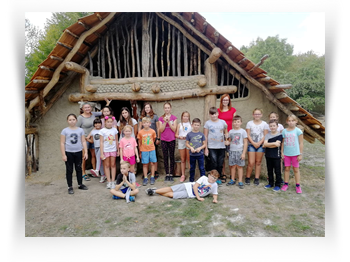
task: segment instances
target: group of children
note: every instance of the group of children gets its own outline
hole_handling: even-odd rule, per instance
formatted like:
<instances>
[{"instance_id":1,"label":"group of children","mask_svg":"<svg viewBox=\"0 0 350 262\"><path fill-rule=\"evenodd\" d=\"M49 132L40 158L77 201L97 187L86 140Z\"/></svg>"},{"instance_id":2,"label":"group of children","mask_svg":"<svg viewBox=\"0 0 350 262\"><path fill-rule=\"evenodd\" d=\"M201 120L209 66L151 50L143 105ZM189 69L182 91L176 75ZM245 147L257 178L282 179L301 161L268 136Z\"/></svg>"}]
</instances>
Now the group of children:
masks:
<instances>
[{"instance_id":1,"label":"group of children","mask_svg":"<svg viewBox=\"0 0 350 262\"><path fill-rule=\"evenodd\" d=\"M163 153L165 173L165 181L173 181L175 142L178 138L178 148L181 159L181 173L180 182L184 182L186 178L185 174L186 162L190 163L189 182L174 186L159 189L153 188L146 188L146 194L151 195L157 194L173 198L196 198L201 202L205 196L212 192L214 198L213 202L217 203L217 187L225 181L222 174L224 161L228 150L231 179L226 186L236 185L236 168L238 172L238 188L244 188L243 179L243 168L245 164L245 157L248 152L248 163L245 181L245 185L249 185L252 171L255 167L255 175L254 184L258 186L262 159L265 152L268 174L268 184L265 189L271 188L275 191L286 191L288 187L290 168L292 164L296 182L296 193L302 193L300 183L299 163L302 157L303 145L302 131L296 127L297 119L293 114L287 117L287 129L278 123L278 115L274 113L269 114L269 124L262 120L262 109L253 109L253 119L247 123L246 130L241 128L242 118L237 115L233 116L232 129L228 132L227 122L218 118L219 113L216 107L210 108L209 113L210 119L204 123L204 132L200 132L201 120L195 117L191 122L189 112L185 111L181 116L181 122L177 124L177 118L171 114L171 103L164 103L164 116L159 117L159 123L155 126L153 110L151 114L146 114L141 118L139 129L136 121L130 117L130 113L124 115L117 123L110 107L103 108L101 119L94 119L94 128L86 138L90 143L94 143L96 158L96 169L91 170L92 176L101 177L100 182L104 183L107 178L107 187L115 199L124 198L127 202L135 201L135 196L139 191L136 184L135 165L141 161L143 168L143 185L154 185L156 178L157 156L155 147L160 141ZM87 159L87 153L84 133L81 128L76 127L77 118L73 113L67 116L68 126L61 132L61 149L62 157L66 164L66 175L69 195L73 193L72 182L73 163L76 170L79 189L87 190L86 186L82 184L82 172L81 163L83 156ZM209 157L211 170L209 176L205 176L205 156ZM116 177L116 159L120 155L120 174ZM283 183L281 177L281 159L284 159L285 171ZM194 183L195 172L197 163L200 171L200 178ZM150 163L151 171L147 172ZM118 133L121 134L118 142Z\"/></svg>"}]
</instances>

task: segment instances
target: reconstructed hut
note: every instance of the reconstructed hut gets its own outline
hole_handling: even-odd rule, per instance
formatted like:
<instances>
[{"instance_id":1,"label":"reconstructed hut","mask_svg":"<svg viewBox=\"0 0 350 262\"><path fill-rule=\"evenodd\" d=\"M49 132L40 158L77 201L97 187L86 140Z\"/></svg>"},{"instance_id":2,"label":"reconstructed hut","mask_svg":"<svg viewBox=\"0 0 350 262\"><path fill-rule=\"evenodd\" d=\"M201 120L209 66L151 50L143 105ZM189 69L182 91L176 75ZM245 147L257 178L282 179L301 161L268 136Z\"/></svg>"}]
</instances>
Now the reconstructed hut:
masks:
<instances>
[{"instance_id":1,"label":"reconstructed hut","mask_svg":"<svg viewBox=\"0 0 350 262\"><path fill-rule=\"evenodd\" d=\"M163 115L163 105L165 101L172 102L172 113L179 118L184 110L190 111L191 119L198 117L204 123L208 118L208 109L212 106L219 106L220 94L229 93L234 107L243 119L243 128L252 117L253 108L262 108L265 114L262 120L267 120L268 112L277 111L283 124L288 114L295 114L298 118L298 124L304 131L304 138L312 144L316 139L325 144L325 128L322 124L287 95L285 90L292 87L288 84L281 84L268 76L266 72L259 67L268 56L263 57L259 63L255 64L248 59L228 40L222 35L198 13L187 12L181 13L136 13L98 12L82 18L65 30L47 59L41 63L25 89L26 119L26 170L29 174L39 168L44 172L62 168L59 146L60 132L66 125L66 116L70 113L79 114L78 101L91 101L103 107L105 96L113 100L111 106L118 117L121 107L128 106L136 119L145 101L151 102L154 110L158 115Z\"/></svg>"}]
</instances>

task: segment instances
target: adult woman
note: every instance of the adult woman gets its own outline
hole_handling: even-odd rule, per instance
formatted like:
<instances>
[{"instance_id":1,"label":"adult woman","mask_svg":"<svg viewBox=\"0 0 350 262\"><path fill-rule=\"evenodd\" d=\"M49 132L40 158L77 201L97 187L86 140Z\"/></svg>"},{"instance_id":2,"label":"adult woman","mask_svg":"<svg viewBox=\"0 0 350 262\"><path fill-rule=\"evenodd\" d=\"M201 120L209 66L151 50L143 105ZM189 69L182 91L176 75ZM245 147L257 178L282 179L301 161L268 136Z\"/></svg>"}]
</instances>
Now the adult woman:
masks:
<instances>
[{"instance_id":1,"label":"adult woman","mask_svg":"<svg viewBox=\"0 0 350 262\"><path fill-rule=\"evenodd\" d=\"M218 109L218 114L219 112L218 118L223 120L226 122L227 126L227 131L229 132L232 128L232 124L233 118L236 114L236 110L231 104L231 100L229 94L225 94L221 96L220 101L220 105ZM222 177L223 175L223 182L226 182L225 165L225 160L223 163Z\"/></svg>"},{"instance_id":2,"label":"adult woman","mask_svg":"<svg viewBox=\"0 0 350 262\"><path fill-rule=\"evenodd\" d=\"M94 127L93 123L96 117L102 116L102 112L94 112L92 111L92 107L88 102L84 102L86 103L83 103L81 109L82 113L78 116L78 120L76 126L80 127L84 130L84 134L86 138ZM89 142L86 139L87 146L87 150L89 150L91 154L91 163L94 170L96 167L96 158L94 148L94 144ZM82 164L83 176L84 180L89 181L90 181L90 178L86 175L85 164L85 160L84 158ZM109 105L111 101L106 98L105 99L107 103L107 107Z\"/></svg>"}]
</instances>

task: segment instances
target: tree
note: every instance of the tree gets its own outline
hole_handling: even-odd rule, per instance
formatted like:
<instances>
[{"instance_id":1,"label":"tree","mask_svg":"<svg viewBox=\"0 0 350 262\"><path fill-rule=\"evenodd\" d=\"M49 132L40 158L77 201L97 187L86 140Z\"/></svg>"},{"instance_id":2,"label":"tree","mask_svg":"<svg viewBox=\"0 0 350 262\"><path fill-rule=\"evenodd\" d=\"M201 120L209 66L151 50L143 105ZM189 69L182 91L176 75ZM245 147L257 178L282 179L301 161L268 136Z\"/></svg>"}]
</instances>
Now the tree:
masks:
<instances>
[{"instance_id":1,"label":"tree","mask_svg":"<svg viewBox=\"0 0 350 262\"><path fill-rule=\"evenodd\" d=\"M278 35L274 37L267 37L266 40L259 38L255 41L251 42L248 47L242 45L241 50L245 55L249 59L257 64L266 53L270 56L261 66L267 73L271 77L282 84L292 84L293 88L287 91L290 97L300 104L304 108L308 110L316 110L319 112L324 113L325 109L325 56L318 57L313 51L297 55L293 55L293 45L287 43L287 39L279 39Z\"/></svg>"},{"instance_id":2,"label":"tree","mask_svg":"<svg viewBox=\"0 0 350 262\"><path fill-rule=\"evenodd\" d=\"M26 70L25 81L26 86L42 61L43 62L54 48L58 40L62 34L65 29L76 22L80 18L93 13L81 12L54 12L51 18L46 21L45 28L45 32L37 37L34 42L33 47L33 51L26 57L25 66ZM27 40L26 45L27 47Z\"/></svg>"}]
</instances>

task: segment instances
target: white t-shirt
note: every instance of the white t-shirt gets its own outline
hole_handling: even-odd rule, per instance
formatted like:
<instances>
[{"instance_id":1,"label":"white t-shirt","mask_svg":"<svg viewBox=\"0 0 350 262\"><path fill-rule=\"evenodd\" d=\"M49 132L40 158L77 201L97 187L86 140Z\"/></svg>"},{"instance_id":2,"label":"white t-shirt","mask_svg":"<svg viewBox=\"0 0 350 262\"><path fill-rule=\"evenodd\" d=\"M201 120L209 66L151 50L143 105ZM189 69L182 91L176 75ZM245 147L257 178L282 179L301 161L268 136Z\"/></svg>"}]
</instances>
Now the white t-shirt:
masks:
<instances>
[{"instance_id":1,"label":"white t-shirt","mask_svg":"<svg viewBox=\"0 0 350 262\"><path fill-rule=\"evenodd\" d=\"M218 186L216 182L212 183L209 183L208 181L208 177L206 176L202 176L195 182L191 182L185 183L185 185L189 198L196 198L196 197L193 193L193 186L196 182L197 183L199 184L198 191L200 197L204 197L210 194L210 193L215 194L217 195L218 193L217 188L218 190Z\"/></svg>"},{"instance_id":2,"label":"white t-shirt","mask_svg":"<svg viewBox=\"0 0 350 262\"><path fill-rule=\"evenodd\" d=\"M100 146L100 136L99 132L103 129L96 130L98 129L93 129L90 134L93 139L94 145L95 148L99 148Z\"/></svg>"},{"instance_id":3,"label":"white t-shirt","mask_svg":"<svg viewBox=\"0 0 350 262\"><path fill-rule=\"evenodd\" d=\"M268 130L268 124L264 121L263 121L258 125L254 124L253 120L252 120L247 123L246 129L250 129L250 136L254 142L258 142L263 138L264 134L264 130ZM249 141L248 139L248 143L251 144Z\"/></svg>"},{"instance_id":4,"label":"white t-shirt","mask_svg":"<svg viewBox=\"0 0 350 262\"><path fill-rule=\"evenodd\" d=\"M102 137L103 135L104 148L104 152L113 152L117 151L116 142L115 136L118 134L118 130L114 127L110 129L105 128L101 129L99 133Z\"/></svg>"},{"instance_id":5,"label":"white t-shirt","mask_svg":"<svg viewBox=\"0 0 350 262\"><path fill-rule=\"evenodd\" d=\"M224 131L227 127L227 125L225 121L220 119L217 120L219 121L214 122L210 120L206 121L204 128L208 129L208 140L207 138L208 145L208 149L224 149L225 147Z\"/></svg>"},{"instance_id":6,"label":"white t-shirt","mask_svg":"<svg viewBox=\"0 0 350 262\"><path fill-rule=\"evenodd\" d=\"M134 137L135 139L134 130L134 125L137 125L137 121L133 118L131 119L132 121L132 130L131 137ZM122 140L120 139L124 137L124 133L122 131L119 139L119 141ZM118 121L117 124L118 128L120 125L120 121Z\"/></svg>"},{"instance_id":7,"label":"white t-shirt","mask_svg":"<svg viewBox=\"0 0 350 262\"><path fill-rule=\"evenodd\" d=\"M190 123L188 122L186 123L180 123L179 130L179 136L184 137L186 137L189 132L191 132L192 128Z\"/></svg>"}]
</instances>

